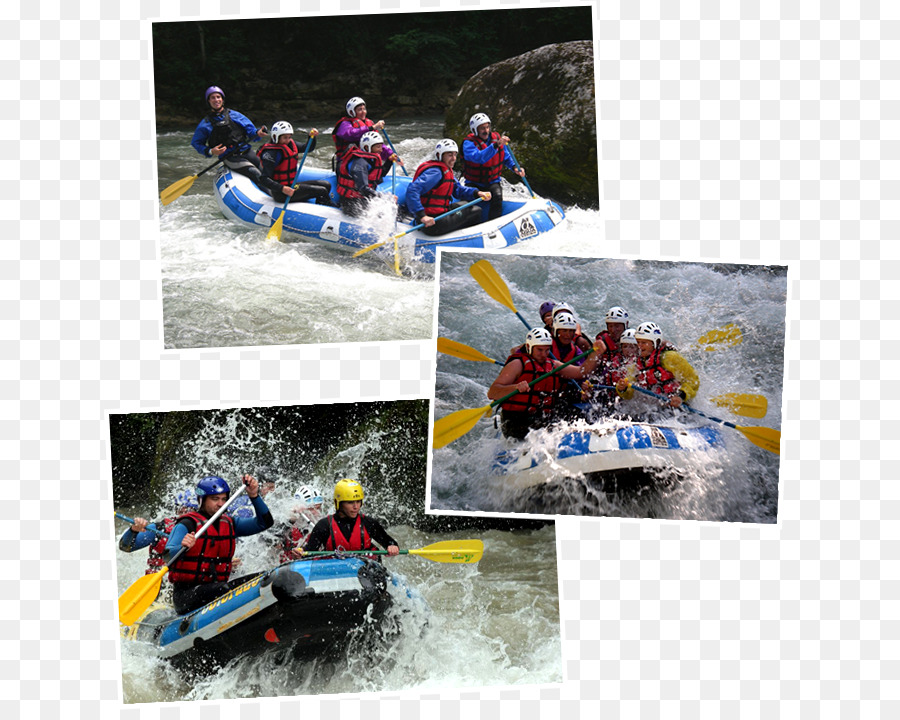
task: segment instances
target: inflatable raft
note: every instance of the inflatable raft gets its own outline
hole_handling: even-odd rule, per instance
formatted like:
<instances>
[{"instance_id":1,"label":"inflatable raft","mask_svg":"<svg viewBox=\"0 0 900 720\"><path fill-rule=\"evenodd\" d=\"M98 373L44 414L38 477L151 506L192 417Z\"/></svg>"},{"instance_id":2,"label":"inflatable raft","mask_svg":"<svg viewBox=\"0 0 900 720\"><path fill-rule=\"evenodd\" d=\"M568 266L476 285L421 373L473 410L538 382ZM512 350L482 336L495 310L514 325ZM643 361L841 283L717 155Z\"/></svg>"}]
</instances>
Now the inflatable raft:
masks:
<instances>
[{"instance_id":1,"label":"inflatable raft","mask_svg":"<svg viewBox=\"0 0 900 720\"><path fill-rule=\"evenodd\" d=\"M213 669L240 655L261 653L272 650L291 649L296 657L315 655L324 647L339 648L363 625L379 621L392 604L391 585L399 587L410 597L421 597L408 587L402 577L390 574L380 563L355 556L289 562L256 576L216 600L186 615L179 616L169 604L155 603L133 626L121 628L125 638L149 643L157 648L160 657L171 659L176 666L190 666L195 669Z\"/></svg>"},{"instance_id":2,"label":"inflatable raft","mask_svg":"<svg viewBox=\"0 0 900 720\"><path fill-rule=\"evenodd\" d=\"M532 488L573 476L587 476L590 481L607 489L616 484L633 484L643 478L685 476L700 463L709 463L725 448L721 433L717 427L673 427L627 421L606 421L599 424L561 433L553 430L530 435L520 447L503 450L497 454L493 469L495 474L501 476L508 487L522 489Z\"/></svg>"},{"instance_id":3,"label":"inflatable raft","mask_svg":"<svg viewBox=\"0 0 900 720\"><path fill-rule=\"evenodd\" d=\"M558 204L544 198L512 199L503 201L503 215L497 219L433 238L416 229L400 239L402 247L414 246L415 259L422 262L434 263L437 246L495 249L504 248L547 232L565 221L565 213ZM408 231L414 224L400 222L387 230L376 230L364 224L364 220L344 215L338 208L318 205L313 202L296 202L288 205L283 224L284 240L299 239L312 240L350 252L390 239L393 235ZM247 226L269 228L282 212L283 203L278 203L246 177L222 167L215 181L216 199L221 211L229 220ZM385 180L379 187L380 191L397 195L399 203L403 203L411 178L403 176ZM326 170L304 169L299 180L326 180L332 185L331 201L337 201L334 173ZM483 209L485 220L488 208L484 205Z\"/></svg>"}]
</instances>

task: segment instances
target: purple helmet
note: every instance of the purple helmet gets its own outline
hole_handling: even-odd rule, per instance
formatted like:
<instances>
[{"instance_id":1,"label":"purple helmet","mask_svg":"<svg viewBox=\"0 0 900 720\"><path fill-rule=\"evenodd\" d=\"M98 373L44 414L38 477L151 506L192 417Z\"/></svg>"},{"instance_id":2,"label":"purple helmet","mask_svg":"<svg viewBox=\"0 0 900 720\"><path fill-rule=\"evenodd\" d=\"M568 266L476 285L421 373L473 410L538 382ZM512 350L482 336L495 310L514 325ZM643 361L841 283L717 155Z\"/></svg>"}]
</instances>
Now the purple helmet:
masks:
<instances>
[{"instance_id":1,"label":"purple helmet","mask_svg":"<svg viewBox=\"0 0 900 720\"><path fill-rule=\"evenodd\" d=\"M211 94L216 93L221 94L224 100L224 91L220 87L216 86L211 86L205 90L205 100L208 104L209 97Z\"/></svg>"},{"instance_id":2,"label":"purple helmet","mask_svg":"<svg viewBox=\"0 0 900 720\"><path fill-rule=\"evenodd\" d=\"M554 308L554 303L550 301L546 301L540 305L539 310L539 315L541 318L548 313L552 312Z\"/></svg>"}]
</instances>

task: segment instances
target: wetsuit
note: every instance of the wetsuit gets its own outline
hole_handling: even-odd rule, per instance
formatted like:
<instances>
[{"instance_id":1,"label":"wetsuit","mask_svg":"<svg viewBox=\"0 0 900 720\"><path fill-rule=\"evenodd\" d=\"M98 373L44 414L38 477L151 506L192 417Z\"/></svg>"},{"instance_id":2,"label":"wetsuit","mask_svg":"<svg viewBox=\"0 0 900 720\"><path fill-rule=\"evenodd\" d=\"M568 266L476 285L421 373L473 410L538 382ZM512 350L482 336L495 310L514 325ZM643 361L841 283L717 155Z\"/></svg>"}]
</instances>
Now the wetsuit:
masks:
<instances>
[{"instance_id":1,"label":"wetsuit","mask_svg":"<svg viewBox=\"0 0 900 720\"><path fill-rule=\"evenodd\" d=\"M329 542L332 538L332 520L334 520L342 535L353 542L356 535L353 530L357 527L357 519L336 513L328 516L318 521L306 539L303 548L308 551L314 551L323 548L328 548ZM376 543L384 548L394 545L400 546L398 542L388 534L379 521L360 513L360 527L357 532L361 529ZM359 549L369 549L364 547Z\"/></svg>"},{"instance_id":2,"label":"wetsuit","mask_svg":"<svg viewBox=\"0 0 900 720\"><path fill-rule=\"evenodd\" d=\"M306 150L306 143L299 147L293 139L286 144L268 143L259 148L258 153L262 168L259 186L269 193L275 201L283 204L288 198L283 192L283 186L294 186L295 190L289 202L300 202L315 199L317 204L332 205L330 198L331 185L327 181L321 180L294 183L298 161ZM316 148L316 138L310 138L308 153Z\"/></svg>"},{"instance_id":3,"label":"wetsuit","mask_svg":"<svg viewBox=\"0 0 900 720\"><path fill-rule=\"evenodd\" d=\"M251 150L250 142L258 138L257 129L250 120L237 111L225 108L219 113L209 112L198 125L191 140L192 148L205 157L212 157L211 149L221 144L231 151L226 155L221 155L225 166L250 178L260 185L260 161Z\"/></svg>"}]
</instances>

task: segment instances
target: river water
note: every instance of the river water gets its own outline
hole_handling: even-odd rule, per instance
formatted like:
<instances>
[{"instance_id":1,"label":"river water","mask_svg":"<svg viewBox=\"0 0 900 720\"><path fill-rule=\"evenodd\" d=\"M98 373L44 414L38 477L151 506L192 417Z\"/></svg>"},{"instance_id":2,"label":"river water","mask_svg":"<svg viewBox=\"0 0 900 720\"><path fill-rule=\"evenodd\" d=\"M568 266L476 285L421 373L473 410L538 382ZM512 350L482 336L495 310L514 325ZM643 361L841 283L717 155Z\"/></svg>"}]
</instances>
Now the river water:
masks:
<instances>
[{"instance_id":1,"label":"river water","mask_svg":"<svg viewBox=\"0 0 900 720\"><path fill-rule=\"evenodd\" d=\"M644 321L654 320L698 371L702 385L693 407L742 427L758 425L780 430L787 284L786 268L530 256L521 255L444 252L441 258L438 335L464 343L502 363L513 348L524 342L526 327L513 312L491 298L469 274L471 264L486 256L509 287L515 307L534 326L541 326L537 307L546 300L570 303L589 338L601 330L607 308L617 304L630 312L631 328ZM513 495L489 470L502 441L490 420L481 420L475 428L450 445L434 451L430 501L432 509L530 512L774 523L777 519L779 457L757 447L735 429L721 428L726 447L716 463L698 462L684 482L633 496L609 496L600 492L583 476L569 478L548 504ZM499 373L499 366L438 354L435 418L466 408L487 406L486 390ZM768 414L762 419L740 418L709 402L709 398L729 392L763 394L768 400ZM742 344L712 353L689 349L704 332L734 323L744 332ZM584 214L564 238L558 252L577 252L573 236L588 230ZM695 426L709 422L683 412L671 421ZM551 444L562 435L562 429L541 434Z\"/></svg>"},{"instance_id":2,"label":"river water","mask_svg":"<svg viewBox=\"0 0 900 720\"><path fill-rule=\"evenodd\" d=\"M391 258L374 251L355 259L349 254L310 242L284 243L266 241L266 229L244 228L224 219L214 199L213 170L196 180L188 192L160 210L160 231L165 347L182 348L406 340L431 338L433 321L434 265L407 260L404 278L394 275ZM410 175L442 136L443 117L392 120L386 129ZM160 191L182 178L192 176L211 164L189 146L192 130L162 133L157 136ZM316 127L321 131L316 150L305 160L309 167L330 168L333 146L330 135L333 118L304 123L302 128ZM507 186L507 195L527 195L523 186ZM588 213L595 221L592 232L600 230L600 215ZM386 238L394 231L391 225L384 227ZM550 235L566 231L561 227Z\"/></svg>"},{"instance_id":3,"label":"river water","mask_svg":"<svg viewBox=\"0 0 900 720\"><path fill-rule=\"evenodd\" d=\"M239 658L211 677L193 679L175 670L142 642L121 640L124 702L128 703L319 694L447 687L460 688L562 681L555 526L551 524L531 529L508 531L463 529L461 519L445 518L440 532L421 532L417 518L424 518L424 477L420 491L409 498L373 483L366 486L365 511L381 519L403 548L415 548L450 539L481 538L486 551L477 565L447 564L407 555L385 560L391 570L404 576L411 587L420 592L428 608L400 592L382 627L396 632L390 642L367 644L309 662L285 662L277 655ZM192 443L169 449L183 458L187 467L214 468L228 479L253 468L252 458L298 458L304 454L293 439L248 431L241 412L236 411L226 422L209 423ZM283 482L266 499L277 522L288 514L295 485L308 482L328 498L335 476L363 477L364 469L378 463L385 478L397 444L373 433L342 448L325 464L301 461L295 474L281 474ZM240 575L272 568L273 555L262 534L239 540ZM172 477L155 506L118 509L126 515L158 518L168 513L175 492L196 484L196 477ZM143 574L146 567L146 550L129 554L116 551L119 594ZM116 520L119 537L127 526ZM391 517L409 518L407 522L390 522Z\"/></svg>"}]
</instances>

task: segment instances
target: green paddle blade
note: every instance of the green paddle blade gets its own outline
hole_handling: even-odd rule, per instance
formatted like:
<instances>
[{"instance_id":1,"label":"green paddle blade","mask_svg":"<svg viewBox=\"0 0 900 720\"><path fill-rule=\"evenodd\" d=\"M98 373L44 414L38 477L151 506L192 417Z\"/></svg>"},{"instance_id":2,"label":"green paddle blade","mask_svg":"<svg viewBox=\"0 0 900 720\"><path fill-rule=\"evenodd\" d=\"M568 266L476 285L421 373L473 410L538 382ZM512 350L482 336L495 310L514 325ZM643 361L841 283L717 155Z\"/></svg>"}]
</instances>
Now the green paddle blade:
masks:
<instances>
[{"instance_id":1,"label":"green paddle blade","mask_svg":"<svg viewBox=\"0 0 900 720\"><path fill-rule=\"evenodd\" d=\"M160 194L160 198L163 206L168 205L187 191L198 177L198 175L193 175L181 179L164 189Z\"/></svg>"},{"instance_id":2,"label":"green paddle blade","mask_svg":"<svg viewBox=\"0 0 900 720\"><path fill-rule=\"evenodd\" d=\"M457 439L471 430L481 418L491 414L492 404L484 407L475 409L463 409L435 421L433 432L433 447L437 449L443 447Z\"/></svg>"},{"instance_id":3,"label":"green paddle blade","mask_svg":"<svg viewBox=\"0 0 900 720\"><path fill-rule=\"evenodd\" d=\"M119 619L122 624L128 626L132 624L145 612L158 596L162 581L169 568L165 566L158 572L143 576L133 583L119 598Z\"/></svg>"},{"instance_id":4,"label":"green paddle blade","mask_svg":"<svg viewBox=\"0 0 900 720\"><path fill-rule=\"evenodd\" d=\"M743 339L741 329L732 323L730 323L720 328L715 329L706 333L698 339L697 344L703 349L707 351L713 351L727 347L735 346L741 343Z\"/></svg>"},{"instance_id":5,"label":"green paddle blade","mask_svg":"<svg viewBox=\"0 0 900 720\"><path fill-rule=\"evenodd\" d=\"M266 239L272 241L279 242L281 239L285 211L282 211L277 220L272 225L267 233Z\"/></svg>"},{"instance_id":6,"label":"green paddle blade","mask_svg":"<svg viewBox=\"0 0 900 720\"><path fill-rule=\"evenodd\" d=\"M471 564L479 562L483 554L483 542L479 540L446 540L418 549L411 549L405 552L412 555L417 555L436 562L444 563Z\"/></svg>"},{"instance_id":7,"label":"green paddle blade","mask_svg":"<svg viewBox=\"0 0 900 720\"><path fill-rule=\"evenodd\" d=\"M780 431L771 428L761 427L744 427L736 426L736 429L742 433L748 440L758 447L773 453L780 455L780 439L781 435Z\"/></svg>"},{"instance_id":8,"label":"green paddle blade","mask_svg":"<svg viewBox=\"0 0 900 720\"><path fill-rule=\"evenodd\" d=\"M485 355L479 351L467 345L440 336L437 340L437 347L438 351L444 354L448 354L461 359L480 362L496 363L497 361Z\"/></svg>"},{"instance_id":9,"label":"green paddle blade","mask_svg":"<svg viewBox=\"0 0 900 720\"><path fill-rule=\"evenodd\" d=\"M710 401L720 407L724 407L738 415L759 419L764 417L767 413L767 397L757 394L727 393L722 395L710 398Z\"/></svg>"},{"instance_id":10,"label":"green paddle blade","mask_svg":"<svg viewBox=\"0 0 900 720\"><path fill-rule=\"evenodd\" d=\"M484 259L473 264L470 268L470 272L473 277L479 284L494 300L508 308L515 313L518 312L512 300L511 294L506 284L493 267L488 260Z\"/></svg>"}]
</instances>

